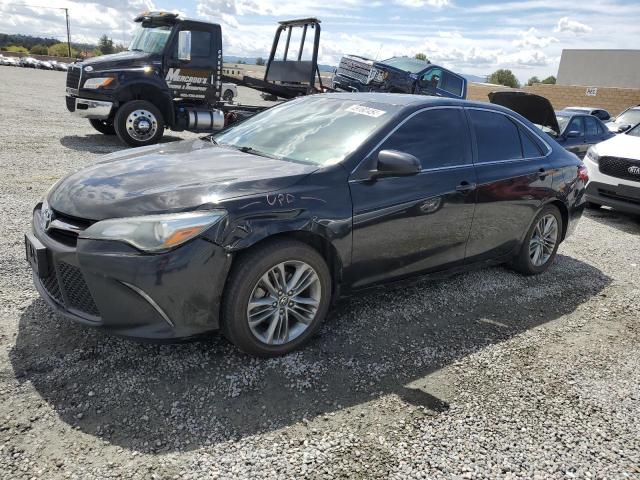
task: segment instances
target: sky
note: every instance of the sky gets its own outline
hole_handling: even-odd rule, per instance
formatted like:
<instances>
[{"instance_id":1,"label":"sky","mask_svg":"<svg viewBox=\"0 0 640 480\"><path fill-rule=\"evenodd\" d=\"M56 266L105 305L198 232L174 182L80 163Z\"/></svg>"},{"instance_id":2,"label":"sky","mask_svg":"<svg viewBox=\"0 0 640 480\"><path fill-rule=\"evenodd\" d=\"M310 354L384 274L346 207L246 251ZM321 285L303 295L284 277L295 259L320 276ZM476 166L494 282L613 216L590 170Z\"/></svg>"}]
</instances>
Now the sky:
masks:
<instances>
[{"instance_id":1,"label":"sky","mask_svg":"<svg viewBox=\"0 0 640 480\"><path fill-rule=\"evenodd\" d=\"M431 61L461 73L485 76L499 68L510 68L522 82L535 75L541 78L557 73L562 48L638 48L640 37L640 0L592 0L570 1L554 0L486 1L458 0L323 0L98 0L94 1L42 0L0 0L0 33L20 33L65 38L64 12L55 8L45 8L39 5L69 9L72 41L94 43L104 33L119 42L128 43L134 25L130 20L139 12L150 9L176 11L186 16L216 22L222 25L224 54L267 58L277 22L281 20L313 16L322 20L320 63L335 65L343 54L354 54L380 59L398 55L425 53Z\"/></svg>"}]
</instances>

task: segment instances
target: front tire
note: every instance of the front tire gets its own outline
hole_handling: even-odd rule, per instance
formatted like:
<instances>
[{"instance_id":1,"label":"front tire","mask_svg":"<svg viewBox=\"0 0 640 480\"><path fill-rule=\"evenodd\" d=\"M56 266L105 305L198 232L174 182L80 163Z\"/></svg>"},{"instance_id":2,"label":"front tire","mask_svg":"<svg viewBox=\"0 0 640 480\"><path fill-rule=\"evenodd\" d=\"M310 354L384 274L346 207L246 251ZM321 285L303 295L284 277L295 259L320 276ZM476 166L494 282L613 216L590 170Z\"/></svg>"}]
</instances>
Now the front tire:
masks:
<instances>
[{"instance_id":1,"label":"front tire","mask_svg":"<svg viewBox=\"0 0 640 480\"><path fill-rule=\"evenodd\" d=\"M107 120L91 119L89 121L92 127L99 132L105 135L115 135L116 133L113 122Z\"/></svg>"},{"instance_id":2,"label":"front tire","mask_svg":"<svg viewBox=\"0 0 640 480\"><path fill-rule=\"evenodd\" d=\"M280 356L295 350L307 342L317 330L326 316L331 300L331 277L329 269L323 258L316 250L305 244L294 240L277 240L258 247L242 256L232 270L224 294L222 312L222 333L240 349L249 354L264 357Z\"/></svg>"},{"instance_id":3,"label":"front tire","mask_svg":"<svg viewBox=\"0 0 640 480\"><path fill-rule=\"evenodd\" d=\"M231 103L233 100L234 96L233 92L229 89L225 91L223 95L223 100L228 103Z\"/></svg>"},{"instance_id":4,"label":"front tire","mask_svg":"<svg viewBox=\"0 0 640 480\"><path fill-rule=\"evenodd\" d=\"M554 262L561 238L563 227L562 217L558 208L553 205L547 205L537 214L524 240L519 253L512 262L512 265L515 270L525 275L535 275L543 273Z\"/></svg>"},{"instance_id":5,"label":"front tire","mask_svg":"<svg viewBox=\"0 0 640 480\"><path fill-rule=\"evenodd\" d=\"M165 124L163 116L159 109L150 102L143 100L137 100L126 103L120 107L115 115L114 124L116 133L122 142L133 147L137 147L155 144L159 142L163 135Z\"/></svg>"}]
</instances>

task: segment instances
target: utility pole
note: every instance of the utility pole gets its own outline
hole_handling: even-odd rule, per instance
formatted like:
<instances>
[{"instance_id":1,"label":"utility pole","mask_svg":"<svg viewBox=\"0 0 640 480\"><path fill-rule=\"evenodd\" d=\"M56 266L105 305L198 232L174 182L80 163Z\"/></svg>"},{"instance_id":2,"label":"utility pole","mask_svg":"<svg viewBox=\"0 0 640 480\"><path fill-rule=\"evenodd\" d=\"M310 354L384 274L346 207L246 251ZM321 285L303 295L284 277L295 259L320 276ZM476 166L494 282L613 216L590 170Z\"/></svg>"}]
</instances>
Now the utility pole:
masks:
<instances>
[{"instance_id":1,"label":"utility pole","mask_svg":"<svg viewBox=\"0 0 640 480\"><path fill-rule=\"evenodd\" d=\"M72 56L71 50L70 35L70 28L69 19L68 8L64 8L66 20L67 37L68 43L68 55L70 59Z\"/></svg>"}]
</instances>

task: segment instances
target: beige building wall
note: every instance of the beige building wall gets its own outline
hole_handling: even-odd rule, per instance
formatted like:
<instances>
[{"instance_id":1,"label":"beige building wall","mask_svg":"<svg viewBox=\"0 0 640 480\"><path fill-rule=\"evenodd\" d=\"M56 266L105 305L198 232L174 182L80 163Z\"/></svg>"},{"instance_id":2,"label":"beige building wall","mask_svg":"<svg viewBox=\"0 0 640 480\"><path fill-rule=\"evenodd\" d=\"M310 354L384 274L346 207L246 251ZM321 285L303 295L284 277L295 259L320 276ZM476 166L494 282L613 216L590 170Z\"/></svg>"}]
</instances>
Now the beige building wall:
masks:
<instances>
[{"instance_id":1,"label":"beige building wall","mask_svg":"<svg viewBox=\"0 0 640 480\"><path fill-rule=\"evenodd\" d=\"M605 109L613 115L617 115L629 107L640 105L640 89L599 87L595 88L591 87L538 84L523 88L519 90L543 96L548 99L556 110L571 106L585 106ZM488 93L499 90L512 90L507 87L470 83L468 87L467 99L471 100L488 102Z\"/></svg>"}]
</instances>

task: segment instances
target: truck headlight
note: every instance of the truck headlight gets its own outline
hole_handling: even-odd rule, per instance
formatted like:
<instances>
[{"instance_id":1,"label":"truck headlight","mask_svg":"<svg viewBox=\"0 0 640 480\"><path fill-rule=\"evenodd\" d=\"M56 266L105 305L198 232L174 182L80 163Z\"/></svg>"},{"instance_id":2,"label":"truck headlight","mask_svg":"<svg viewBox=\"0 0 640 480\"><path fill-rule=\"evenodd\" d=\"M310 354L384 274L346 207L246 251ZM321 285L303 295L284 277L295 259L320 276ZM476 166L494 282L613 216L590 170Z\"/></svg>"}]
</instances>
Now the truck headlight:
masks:
<instances>
[{"instance_id":1,"label":"truck headlight","mask_svg":"<svg viewBox=\"0 0 640 480\"><path fill-rule=\"evenodd\" d=\"M587 152L586 155L587 158L596 164L600 163L599 162L600 156L596 153L594 148L590 147Z\"/></svg>"},{"instance_id":2,"label":"truck headlight","mask_svg":"<svg viewBox=\"0 0 640 480\"><path fill-rule=\"evenodd\" d=\"M165 251L180 245L195 237L203 232L226 216L226 210L217 209L180 213L153 215L134 217L110 219L97 222L82 232L80 238L103 240L113 240L127 243L141 250L149 252L156 252Z\"/></svg>"},{"instance_id":3,"label":"truck headlight","mask_svg":"<svg viewBox=\"0 0 640 480\"><path fill-rule=\"evenodd\" d=\"M115 81L115 77L97 77L95 78L91 78L87 79L84 83L83 88L90 89L96 89L105 87L109 85Z\"/></svg>"}]
</instances>

